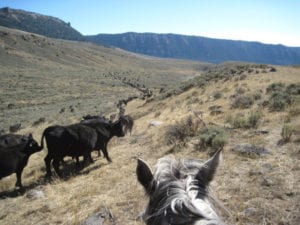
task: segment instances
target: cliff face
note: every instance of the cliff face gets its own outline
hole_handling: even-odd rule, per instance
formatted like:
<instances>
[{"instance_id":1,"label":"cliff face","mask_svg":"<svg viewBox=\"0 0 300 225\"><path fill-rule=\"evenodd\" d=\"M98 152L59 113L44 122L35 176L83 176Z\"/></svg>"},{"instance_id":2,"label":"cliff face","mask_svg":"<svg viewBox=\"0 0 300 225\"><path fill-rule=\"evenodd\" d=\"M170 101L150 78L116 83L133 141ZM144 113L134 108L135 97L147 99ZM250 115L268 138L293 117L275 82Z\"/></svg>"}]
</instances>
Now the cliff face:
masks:
<instances>
[{"instance_id":1,"label":"cliff face","mask_svg":"<svg viewBox=\"0 0 300 225\"><path fill-rule=\"evenodd\" d=\"M7 8L2 8L0 11L0 26L3 26L15 29L17 29L46 36L48 37L61 39L74 40L84 40L84 36L83 36L77 31L71 27L70 23L67 23L57 18L26 11Z\"/></svg>"},{"instance_id":2,"label":"cliff face","mask_svg":"<svg viewBox=\"0 0 300 225\"><path fill-rule=\"evenodd\" d=\"M300 47L288 47L281 45L276 45L264 44L257 42L236 41L228 40L216 39L194 36L190 36L171 34L138 33L125 33L123 34L101 34L87 37L88 40L99 44L118 47L130 51L142 54L167 58L175 58L197 60L214 63L219 63L227 61L239 61L270 64L281 65L285 65L300 64Z\"/></svg>"}]
</instances>

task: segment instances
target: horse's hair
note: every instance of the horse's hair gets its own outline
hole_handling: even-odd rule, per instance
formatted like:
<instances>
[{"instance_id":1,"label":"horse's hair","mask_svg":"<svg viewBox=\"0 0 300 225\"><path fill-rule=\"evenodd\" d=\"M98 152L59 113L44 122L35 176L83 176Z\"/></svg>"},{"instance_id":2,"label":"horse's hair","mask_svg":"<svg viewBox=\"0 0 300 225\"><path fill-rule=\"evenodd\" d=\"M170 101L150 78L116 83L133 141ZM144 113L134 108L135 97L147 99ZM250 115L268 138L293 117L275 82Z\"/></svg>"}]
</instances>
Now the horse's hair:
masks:
<instances>
[{"instance_id":1,"label":"horse's hair","mask_svg":"<svg viewBox=\"0 0 300 225\"><path fill-rule=\"evenodd\" d=\"M144 213L143 218L147 225L215 225L224 224L218 217L209 201L207 188L209 183L212 179L218 165L221 150L219 150L211 159L204 163L194 159L177 161L172 157L165 157L158 160L155 173L153 174L146 163L139 159L137 169L137 174L139 182L143 185L149 197L149 203Z\"/></svg>"}]
</instances>

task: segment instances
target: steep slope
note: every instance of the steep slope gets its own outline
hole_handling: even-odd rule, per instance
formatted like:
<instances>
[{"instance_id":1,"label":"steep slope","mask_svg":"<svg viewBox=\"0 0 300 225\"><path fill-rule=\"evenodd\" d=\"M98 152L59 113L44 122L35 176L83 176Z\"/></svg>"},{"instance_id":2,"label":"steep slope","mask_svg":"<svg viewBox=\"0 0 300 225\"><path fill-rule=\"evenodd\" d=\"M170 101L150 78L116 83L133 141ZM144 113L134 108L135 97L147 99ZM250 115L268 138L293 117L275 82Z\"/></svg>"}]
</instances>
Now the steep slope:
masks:
<instances>
[{"instance_id":1,"label":"steep slope","mask_svg":"<svg viewBox=\"0 0 300 225\"><path fill-rule=\"evenodd\" d=\"M299 225L299 189L300 161L299 140L300 114L298 102L283 111L270 111L267 107L263 107L261 103L269 98L266 89L274 83L282 83L287 86L299 83L300 68L284 67L275 67L276 72L266 72L258 67L258 73L242 69L240 74L223 78L209 82L205 86L195 87L178 95L173 95L163 100L154 100L147 103L143 100L136 100L129 103L125 111L134 117L135 123L132 136L127 135L123 138L113 138L109 144L108 150L113 162L109 164L103 157L98 158L94 154L95 163L74 174L75 162L66 157L66 165L61 168L67 174L71 174L63 179L55 179L51 182L44 182L45 168L43 159L46 152L41 152L33 155L24 171L23 182L27 189L24 196L13 190L15 179L14 175L0 181L0 223L16 225L22 221L23 225L38 224L80 224L88 217L96 214L104 208L110 210L113 219L106 218L104 225L144 225L139 216L143 211L147 201L144 191L137 181L135 171L138 157L144 159L153 168L158 158L172 153L177 159L190 158L205 160L209 158L209 150L196 148L200 138L197 134L188 138L176 148L168 144L167 131L175 125L182 125L181 121L191 116L194 122L197 118L194 113L202 113L201 119L209 126L213 125L221 127L226 131L228 141L224 148L223 160L211 185L209 192L221 205L221 211L226 224L246 225L269 224L280 224ZM227 122L229 116L247 115L257 111L261 112L261 117L255 128L234 128ZM246 95L261 94L261 98L256 100L249 108L244 109L231 107L234 96L242 94ZM235 146L243 143L247 143L268 149L268 154L243 154L232 150ZM282 144L277 144L281 137L281 131L288 118L296 131L292 136L289 142ZM46 123L35 127L27 127L22 133L32 132L35 137L39 138L44 128L50 124ZM44 197L31 197L32 190L44 192ZM212 114L212 107L221 109L219 114ZM229 76L219 69L220 77ZM220 92L222 96L217 98L215 92ZM228 65L227 70L231 69L232 65Z\"/></svg>"},{"instance_id":2,"label":"steep slope","mask_svg":"<svg viewBox=\"0 0 300 225\"><path fill-rule=\"evenodd\" d=\"M101 34L87 37L89 40L99 44L118 47L130 51L143 54L160 57L199 60L214 63L220 63L226 61L238 61L270 64L283 65L300 64L300 47L288 47L281 45L276 45L264 44L256 42L237 41L191 36L171 34L139 33L124 33L122 34Z\"/></svg>"},{"instance_id":3,"label":"steep slope","mask_svg":"<svg viewBox=\"0 0 300 225\"><path fill-rule=\"evenodd\" d=\"M0 26L4 26L7 27L21 30L42 35L49 37L62 39L75 40L84 40L84 37L77 31L71 27L70 23L67 23L57 18L43 15L36 13L20 10L12 9L7 7L0 9Z\"/></svg>"},{"instance_id":4,"label":"steep slope","mask_svg":"<svg viewBox=\"0 0 300 225\"><path fill-rule=\"evenodd\" d=\"M131 96L140 96L142 90L150 89L154 92L158 92L162 88L166 89L175 84L200 74L206 68L211 65L198 62L174 60L164 60L156 58L148 58L120 50L104 47L89 43L54 39L26 32L0 27L0 74L1 78L0 87L0 129L6 129L14 123L31 124L40 118L45 118L49 120L60 118L61 122L68 123L74 118L79 118L85 114L97 114L116 110L116 102L121 99L126 99Z\"/></svg>"}]
</instances>

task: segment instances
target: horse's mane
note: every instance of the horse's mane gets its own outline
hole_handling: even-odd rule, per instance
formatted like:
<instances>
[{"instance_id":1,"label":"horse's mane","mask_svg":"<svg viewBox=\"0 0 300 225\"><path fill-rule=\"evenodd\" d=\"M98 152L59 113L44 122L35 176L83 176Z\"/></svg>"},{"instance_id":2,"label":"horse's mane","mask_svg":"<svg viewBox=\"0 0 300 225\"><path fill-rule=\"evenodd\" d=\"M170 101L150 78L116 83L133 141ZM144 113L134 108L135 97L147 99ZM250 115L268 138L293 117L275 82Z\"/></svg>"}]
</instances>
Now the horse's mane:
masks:
<instances>
[{"instance_id":1,"label":"horse's mane","mask_svg":"<svg viewBox=\"0 0 300 225\"><path fill-rule=\"evenodd\" d=\"M154 193L151 196L151 201L145 213L144 219L151 221L149 224L155 224L155 221L166 221L160 224L176 225L191 225L195 224L204 225L223 224L219 219L212 206L207 200L208 192L206 188L202 188L197 179L195 179L198 172L204 163L197 160L189 159L176 161L174 157L169 157L160 158L156 167L156 171L154 174L154 180L156 180ZM155 210L151 208L151 205L155 206ZM200 221L197 224L196 221Z\"/></svg>"}]
</instances>

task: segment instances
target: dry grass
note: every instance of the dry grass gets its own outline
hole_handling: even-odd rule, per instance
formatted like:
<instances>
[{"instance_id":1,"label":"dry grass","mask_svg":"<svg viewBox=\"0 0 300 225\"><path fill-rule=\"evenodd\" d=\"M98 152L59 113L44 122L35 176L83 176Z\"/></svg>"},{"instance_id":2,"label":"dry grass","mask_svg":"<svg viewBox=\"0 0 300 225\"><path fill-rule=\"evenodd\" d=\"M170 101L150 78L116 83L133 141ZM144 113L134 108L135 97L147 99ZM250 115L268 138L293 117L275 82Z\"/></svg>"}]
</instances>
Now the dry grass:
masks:
<instances>
[{"instance_id":1,"label":"dry grass","mask_svg":"<svg viewBox=\"0 0 300 225\"><path fill-rule=\"evenodd\" d=\"M107 48L91 44L53 39L37 35L1 27L0 28L0 128L7 130L10 125L21 122L24 128L43 116L47 122L69 123L80 118L86 114L102 114L116 111L116 102L121 99L125 99L131 96L140 96L140 92L128 85L124 81L150 89L157 93L160 88L168 88L176 83L198 75L207 64L198 62L175 60L166 60L147 57L111 48ZM60 113L63 108L64 112Z\"/></svg>"},{"instance_id":2,"label":"dry grass","mask_svg":"<svg viewBox=\"0 0 300 225\"><path fill-rule=\"evenodd\" d=\"M63 180L55 179L50 183L44 181L45 168L43 160L46 150L32 156L23 174L23 185L28 188L26 193L17 195L14 189L15 175L10 176L0 181L0 224L22 224L26 225L37 224L80 224L83 220L99 211L104 205L113 213L116 225L142 225L143 223L137 218L143 210L147 200L141 187L135 177L136 158L140 157L147 161L151 166L155 165L157 159L169 153L170 147L165 142L165 134L169 126L181 121L188 116L194 116L194 112L202 113L202 117L205 122L227 127L226 118L229 114L246 113L259 108L263 115L257 127L250 129L227 129L228 143L224 148L223 161L212 184L212 192L224 206L223 215L225 220L228 224L249 225L281 224L298 225L300 212L300 171L299 162L300 156L299 141L300 116L295 109L299 108L299 102L282 112L271 112L266 108L261 108L257 100L250 109L232 109L230 96L234 94L237 87L244 87L247 92L256 93L263 89L262 100L266 97L264 92L270 83L279 82L290 84L299 82L300 69L289 67L276 67L276 73L261 73L248 76L242 80L233 80L214 82L202 89L193 88L177 96L173 96L163 100L155 100L146 104L141 100L135 100L127 105L126 112L136 118L132 136L112 139L107 149L114 163L108 164L104 158L98 158L94 155L95 163L87 167L78 173ZM232 147L243 142L262 146L270 150L271 154L253 157L247 157L232 151ZM178 158L192 158L205 159L209 157L208 152L194 150L194 144L198 137L194 137L181 149L173 153ZM281 130L287 116L295 129L290 141L283 145L276 145L281 138ZM21 133L32 132L36 139L40 141L40 135L46 126L63 120L63 115L57 119L55 114L53 120L35 127L27 126ZM25 195L30 189L37 189L44 190L45 198L31 199ZM224 113L211 116L209 108L214 105L221 106ZM210 98L218 89L223 95L219 98ZM69 158L68 165L74 169L74 162ZM159 121L161 125L153 126L149 125L154 121ZM77 121L77 116L73 115L69 121ZM257 131L268 131L268 133L262 133Z\"/></svg>"},{"instance_id":3,"label":"dry grass","mask_svg":"<svg viewBox=\"0 0 300 225\"><path fill-rule=\"evenodd\" d=\"M19 224L21 220L23 224L78 224L87 217L101 210L103 206L108 207L115 217L114 224L144 224L136 219L142 211L146 203L146 199L141 186L137 183L135 173L136 157L141 157L149 162L153 166L158 158L168 153L170 147L165 144L164 135L169 125L174 124L199 110L203 111L203 120L207 123L225 124L225 114L244 112L248 110L230 109L230 96L235 91L231 87L236 84L230 82L224 83L220 82L207 86L205 92L193 89L178 96L174 96L163 101L154 101L145 105L143 101L137 100L127 105L127 112L137 118L132 136L112 140L109 145L109 152L114 163L108 164L104 158L98 158L96 162L75 175L63 180L56 179L51 183L43 183L44 168L43 159L45 152L34 155L30 160L23 175L24 185L31 188L44 190L45 198L39 199L27 199L26 194L15 197L7 197L1 200L0 218L2 224ZM228 211L224 213L225 220L231 224L299 224L299 149L298 144L294 142L296 135L289 143L278 147L277 142L281 137L280 133L284 118L288 111L273 113L263 109L263 120L256 130L268 130L269 134L259 134L251 130L234 130L229 133L229 144L225 146L224 159L216 177L212 184L213 193ZM297 81L300 71L291 68L279 67L277 73L256 75L243 80L251 90L264 89L272 82L276 80L286 83L293 83ZM231 151L233 146L244 142L261 145L271 150L271 154L259 157L252 157L248 158ZM184 157L205 159L209 157L207 153L195 151L193 147L195 140L191 140L189 144L179 151L174 152L175 156L179 158ZM14 189L15 176L13 175L1 181L1 191L7 194L12 193ZM212 117L209 113L210 105L220 105L226 113ZM223 93L222 99L211 100L210 95L216 87L222 89L231 90ZM30 127L23 132L32 131L37 139L47 123L34 128ZM189 102L190 96L196 97L203 100L202 104ZM299 115L291 118L293 124L300 124ZM152 121L162 121L160 126L149 126Z\"/></svg>"}]
</instances>

